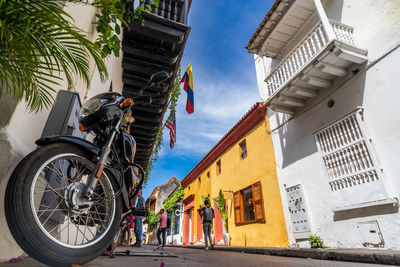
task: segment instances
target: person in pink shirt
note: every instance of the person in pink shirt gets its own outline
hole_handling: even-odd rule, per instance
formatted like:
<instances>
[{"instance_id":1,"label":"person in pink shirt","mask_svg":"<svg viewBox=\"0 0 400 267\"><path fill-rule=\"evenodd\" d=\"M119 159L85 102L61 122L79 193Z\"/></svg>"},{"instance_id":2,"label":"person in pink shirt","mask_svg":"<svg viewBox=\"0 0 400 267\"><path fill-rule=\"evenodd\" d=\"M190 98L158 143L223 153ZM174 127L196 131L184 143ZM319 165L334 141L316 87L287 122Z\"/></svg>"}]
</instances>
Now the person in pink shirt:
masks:
<instances>
[{"instance_id":1,"label":"person in pink shirt","mask_svg":"<svg viewBox=\"0 0 400 267\"><path fill-rule=\"evenodd\" d=\"M164 209L161 209L160 212L160 224L157 233L157 237L159 245L158 248L164 248L166 243L166 238L167 222L168 218L164 211ZM160 237L162 233L162 243Z\"/></svg>"}]
</instances>

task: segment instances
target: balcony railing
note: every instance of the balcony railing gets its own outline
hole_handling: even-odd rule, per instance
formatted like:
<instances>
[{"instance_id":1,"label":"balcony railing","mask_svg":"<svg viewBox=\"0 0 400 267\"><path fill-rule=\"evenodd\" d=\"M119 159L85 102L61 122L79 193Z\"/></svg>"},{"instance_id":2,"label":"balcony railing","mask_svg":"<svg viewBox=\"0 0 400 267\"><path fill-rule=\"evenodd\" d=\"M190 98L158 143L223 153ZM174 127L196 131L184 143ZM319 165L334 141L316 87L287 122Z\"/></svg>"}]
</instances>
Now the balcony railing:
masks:
<instances>
[{"instance_id":1,"label":"balcony railing","mask_svg":"<svg viewBox=\"0 0 400 267\"><path fill-rule=\"evenodd\" d=\"M322 51L324 47L328 45L333 40L329 40L321 22L320 22L314 26L310 32L305 37L285 58L275 69L274 71L270 73L265 80L268 90L269 98L297 74ZM355 45L352 27L336 22L330 21L335 36L335 40L337 40L352 46Z\"/></svg>"},{"instance_id":2,"label":"balcony railing","mask_svg":"<svg viewBox=\"0 0 400 267\"><path fill-rule=\"evenodd\" d=\"M187 20L187 14L188 10L187 1L181 0L159 0L159 4L158 7L151 5L152 0L146 0L142 2L141 3L142 6L150 5L152 8L151 13L153 13L160 16L173 21L178 22L185 24L186 24Z\"/></svg>"}]
</instances>

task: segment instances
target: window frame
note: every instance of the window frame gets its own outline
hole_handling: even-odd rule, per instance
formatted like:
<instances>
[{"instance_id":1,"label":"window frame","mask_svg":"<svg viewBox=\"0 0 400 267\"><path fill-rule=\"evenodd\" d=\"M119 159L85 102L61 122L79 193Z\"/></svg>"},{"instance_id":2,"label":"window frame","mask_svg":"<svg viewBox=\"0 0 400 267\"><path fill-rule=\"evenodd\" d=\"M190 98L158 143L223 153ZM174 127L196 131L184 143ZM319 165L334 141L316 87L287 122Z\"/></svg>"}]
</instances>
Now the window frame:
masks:
<instances>
[{"instance_id":1,"label":"window frame","mask_svg":"<svg viewBox=\"0 0 400 267\"><path fill-rule=\"evenodd\" d=\"M175 235L179 234L179 230L181 226L180 218L181 220L180 216L182 216L182 211L178 217L175 212L174 221L174 235Z\"/></svg>"},{"instance_id":2,"label":"window frame","mask_svg":"<svg viewBox=\"0 0 400 267\"><path fill-rule=\"evenodd\" d=\"M171 226L169 227L167 227L166 233L166 237L168 236L172 236L174 235L171 230L172 230L172 223L173 223L171 220ZM170 221L172 216L172 211L168 211L167 214L167 218L170 218Z\"/></svg>"},{"instance_id":3,"label":"window frame","mask_svg":"<svg viewBox=\"0 0 400 267\"><path fill-rule=\"evenodd\" d=\"M247 144L246 139L244 139L238 144L239 146L240 151L240 156L241 160L243 160L247 158L248 156L247 148ZM245 149L243 149L243 144L244 146ZM245 154L244 158L243 155L243 154Z\"/></svg>"},{"instance_id":4,"label":"window frame","mask_svg":"<svg viewBox=\"0 0 400 267\"><path fill-rule=\"evenodd\" d=\"M241 189L234 192L233 195L233 199L234 217L235 225L239 226L254 223L265 223L266 219L265 218L264 201L263 198L261 181L258 181L254 183ZM254 206L254 213L255 219L250 221L244 221L243 196L241 192L246 189L251 187L252 189L253 200ZM262 218L258 219L255 218L257 218L256 211L256 204L261 205L262 214ZM254 190L258 185L259 189L260 199L256 199L255 196L255 190ZM237 220L236 211L239 210L240 221ZM236 198L237 196L238 200L239 205L238 206L236 202Z\"/></svg>"},{"instance_id":5,"label":"window frame","mask_svg":"<svg viewBox=\"0 0 400 267\"><path fill-rule=\"evenodd\" d=\"M222 173L222 166L221 159L219 159L216 163L216 173L217 175L221 175Z\"/></svg>"}]
</instances>

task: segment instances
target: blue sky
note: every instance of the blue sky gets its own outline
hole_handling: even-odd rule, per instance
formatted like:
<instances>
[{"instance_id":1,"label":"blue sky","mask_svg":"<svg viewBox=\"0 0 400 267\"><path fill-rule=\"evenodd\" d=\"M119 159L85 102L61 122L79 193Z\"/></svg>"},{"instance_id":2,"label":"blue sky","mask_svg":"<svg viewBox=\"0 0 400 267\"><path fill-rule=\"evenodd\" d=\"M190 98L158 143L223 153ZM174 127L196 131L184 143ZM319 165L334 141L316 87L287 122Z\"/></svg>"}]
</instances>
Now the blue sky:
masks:
<instances>
[{"instance_id":1,"label":"blue sky","mask_svg":"<svg viewBox=\"0 0 400 267\"><path fill-rule=\"evenodd\" d=\"M183 90L178 103L176 116L177 130L177 140L174 149L170 150L168 129L164 134L164 142L160 154L160 158L155 162L147 184L143 191L145 199L149 196L155 187L162 184L174 175L181 181L239 119L247 112L254 103L261 100L258 93L253 55L244 48L274 1L250 0L222 1L213 0L194 0L189 14L189 24L192 28L181 63L182 75L191 61L193 69L195 112L189 115L185 112L186 94Z\"/></svg>"}]
</instances>

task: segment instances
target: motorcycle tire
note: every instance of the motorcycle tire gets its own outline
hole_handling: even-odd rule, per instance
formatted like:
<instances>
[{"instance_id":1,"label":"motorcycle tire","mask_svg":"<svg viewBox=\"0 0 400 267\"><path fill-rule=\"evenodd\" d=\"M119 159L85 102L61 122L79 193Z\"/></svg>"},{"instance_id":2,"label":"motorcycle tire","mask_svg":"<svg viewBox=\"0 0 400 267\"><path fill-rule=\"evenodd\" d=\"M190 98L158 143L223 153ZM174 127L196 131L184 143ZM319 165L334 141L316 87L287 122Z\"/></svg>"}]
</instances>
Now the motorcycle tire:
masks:
<instances>
[{"instance_id":1,"label":"motorcycle tire","mask_svg":"<svg viewBox=\"0 0 400 267\"><path fill-rule=\"evenodd\" d=\"M20 162L14 170L7 185L5 197L5 215L11 233L21 248L29 255L40 262L53 266L70 266L74 264L84 264L94 259L108 248L119 229L122 210L122 203L121 196L113 196L117 190L117 183L110 173L104 170L95 189L104 196L98 198L97 202L81 210L81 206L72 210L71 204L68 200L73 191L84 186L83 176L93 172L95 165L91 160L91 155L80 147L70 144L59 143L45 146L33 151ZM56 178L58 174L61 181L62 188L53 189L46 177L50 164L57 166L53 172ZM48 206L42 205L45 194L60 202L56 207L54 203ZM75 165L68 171L75 170L75 178L81 180L72 182L72 175L64 174L65 162L69 166ZM39 186L39 181L45 185L42 191L36 190ZM75 245L70 239L76 234ZM49 231L48 221L54 229ZM88 239L89 230L93 240ZM81 244L77 244L78 236ZM63 222L56 222L62 218ZM65 233L67 227L69 232ZM39 209L44 207L44 211Z\"/></svg>"}]
</instances>

